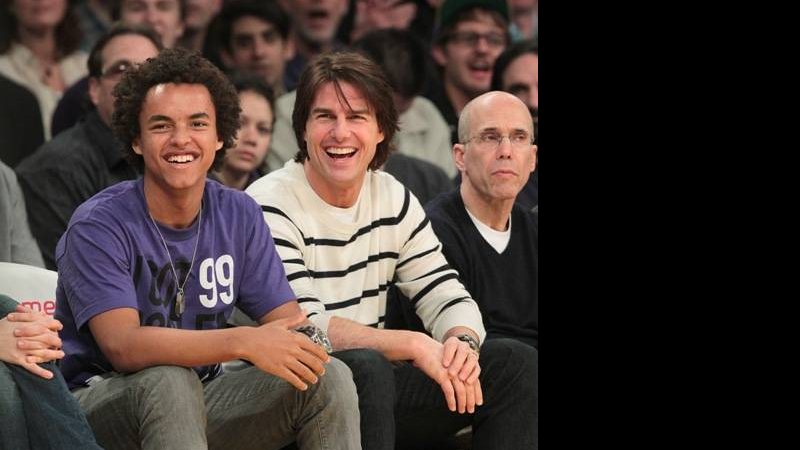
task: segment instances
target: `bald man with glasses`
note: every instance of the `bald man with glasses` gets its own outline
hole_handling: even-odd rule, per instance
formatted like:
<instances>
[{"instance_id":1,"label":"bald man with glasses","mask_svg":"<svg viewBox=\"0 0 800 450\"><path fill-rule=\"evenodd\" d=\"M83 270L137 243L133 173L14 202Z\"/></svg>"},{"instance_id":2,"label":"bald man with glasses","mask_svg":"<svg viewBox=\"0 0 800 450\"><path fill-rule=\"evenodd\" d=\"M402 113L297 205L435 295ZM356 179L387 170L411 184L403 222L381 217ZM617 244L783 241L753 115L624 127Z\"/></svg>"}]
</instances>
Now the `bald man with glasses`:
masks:
<instances>
[{"instance_id":1,"label":"bald man with glasses","mask_svg":"<svg viewBox=\"0 0 800 450\"><path fill-rule=\"evenodd\" d=\"M467 104L459 118L459 142L453 146L453 158L462 178L460 188L433 199L425 208L436 234L443 246L443 252L450 265L459 272L459 278L478 304L481 311L488 340L498 338L516 339L536 349L538 362L538 216L516 203L517 195L525 185L536 164L537 147L534 143L533 121L529 109L519 98L506 92L492 91L476 98Z\"/></svg>"}]
</instances>

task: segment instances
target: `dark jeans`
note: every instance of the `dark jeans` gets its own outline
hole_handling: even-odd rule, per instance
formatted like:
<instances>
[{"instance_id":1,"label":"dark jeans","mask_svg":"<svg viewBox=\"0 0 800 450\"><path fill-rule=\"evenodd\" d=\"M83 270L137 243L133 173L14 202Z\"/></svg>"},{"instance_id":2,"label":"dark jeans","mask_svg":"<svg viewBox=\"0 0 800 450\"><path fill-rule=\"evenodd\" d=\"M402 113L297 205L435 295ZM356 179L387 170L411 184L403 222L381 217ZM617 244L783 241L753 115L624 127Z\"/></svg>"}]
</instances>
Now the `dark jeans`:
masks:
<instances>
[{"instance_id":1,"label":"dark jeans","mask_svg":"<svg viewBox=\"0 0 800 450\"><path fill-rule=\"evenodd\" d=\"M4 421L11 420L11 426L5 422L0 429L0 448L18 449L102 449L97 444L93 434L77 402L68 389L62 375L54 363L40 364L46 369L54 373L54 377L49 380L39 377L16 365L0 362L0 410ZM0 320L15 309L16 303L7 297L0 295Z\"/></svg>"},{"instance_id":2,"label":"dark jeans","mask_svg":"<svg viewBox=\"0 0 800 450\"><path fill-rule=\"evenodd\" d=\"M480 377L484 401L474 414L458 414L449 411L440 386L408 362L391 363L378 352L366 349L341 351L332 354L347 364L352 371L358 394L361 419L362 449L367 450L415 449L442 448L447 440L462 428L472 424L472 448L476 450L493 449L538 449L538 353L536 349L512 339L494 339L484 343L481 349L480 362L482 371Z\"/></svg>"}]
</instances>

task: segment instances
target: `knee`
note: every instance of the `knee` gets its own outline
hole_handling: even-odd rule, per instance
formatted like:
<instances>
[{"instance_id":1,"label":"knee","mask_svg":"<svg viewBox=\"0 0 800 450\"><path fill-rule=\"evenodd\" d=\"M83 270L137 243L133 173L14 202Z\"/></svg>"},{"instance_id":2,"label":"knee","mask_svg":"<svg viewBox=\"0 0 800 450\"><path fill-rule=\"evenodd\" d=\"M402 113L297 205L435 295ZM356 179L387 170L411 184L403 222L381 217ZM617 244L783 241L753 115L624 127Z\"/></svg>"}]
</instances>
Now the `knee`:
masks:
<instances>
[{"instance_id":1,"label":"knee","mask_svg":"<svg viewBox=\"0 0 800 450\"><path fill-rule=\"evenodd\" d=\"M490 363L499 360L505 363L516 363L531 366L533 365L538 366L538 352L535 347L526 344L514 339L506 338L489 339L481 346L481 363L485 360Z\"/></svg>"},{"instance_id":2,"label":"knee","mask_svg":"<svg viewBox=\"0 0 800 450\"><path fill-rule=\"evenodd\" d=\"M342 406L357 405L358 399L352 373L349 367L341 361L335 358L331 358L331 361L325 367L325 374L321 377L316 385L317 395L322 396L323 404L338 404Z\"/></svg>"},{"instance_id":3,"label":"knee","mask_svg":"<svg viewBox=\"0 0 800 450\"><path fill-rule=\"evenodd\" d=\"M488 340L481 347L480 362L482 369L482 378L484 374L494 379L504 379L503 384L520 382L523 386L538 387L538 351L534 347L513 339L501 338Z\"/></svg>"},{"instance_id":4,"label":"knee","mask_svg":"<svg viewBox=\"0 0 800 450\"><path fill-rule=\"evenodd\" d=\"M203 389L202 384L193 369L176 366L157 366L148 368L136 373L132 378L132 387L139 392L162 401L172 401L179 400L184 403L189 398L203 403Z\"/></svg>"}]
</instances>

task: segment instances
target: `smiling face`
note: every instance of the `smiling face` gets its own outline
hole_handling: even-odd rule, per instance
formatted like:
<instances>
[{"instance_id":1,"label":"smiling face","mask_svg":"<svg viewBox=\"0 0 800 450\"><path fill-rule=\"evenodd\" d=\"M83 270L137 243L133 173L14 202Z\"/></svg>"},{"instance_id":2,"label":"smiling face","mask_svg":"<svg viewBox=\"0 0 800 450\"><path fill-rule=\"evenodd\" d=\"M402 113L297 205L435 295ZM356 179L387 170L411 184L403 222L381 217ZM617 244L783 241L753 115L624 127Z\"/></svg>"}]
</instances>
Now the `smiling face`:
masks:
<instances>
[{"instance_id":1,"label":"smiling face","mask_svg":"<svg viewBox=\"0 0 800 450\"><path fill-rule=\"evenodd\" d=\"M160 191L170 192L204 188L207 173L214 161L215 154L224 144L218 138L216 124L216 112L208 88L199 84L180 84L168 83L154 86L147 93L139 116L140 134L133 142L133 150L144 158L145 169L144 174L145 183L157 186Z\"/></svg>"},{"instance_id":2,"label":"smiling face","mask_svg":"<svg viewBox=\"0 0 800 450\"><path fill-rule=\"evenodd\" d=\"M536 164L536 146L528 143L532 140L532 119L526 105L516 97L504 92L491 92L475 99L465 109L468 131L465 141L454 146L454 157L456 165L462 174L462 187L486 203L502 200L513 200L526 183ZM497 147L490 144L481 144L478 137L482 135L505 136ZM514 136L525 137L526 145L512 145L511 140Z\"/></svg>"},{"instance_id":3,"label":"smiling face","mask_svg":"<svg viewBox=\"0 0 800 450\"><path fill-rule=\"evenodd\" d=\"M377 146L384 138L373 111L360 91L348 83L340 83L343 96L346 102L338 96L334 84L329 82L324 84L318 89L307 120L304 138L306 142L309 157L304 166L306 175L312 187L321 198L330 204L341 207L349 207L356 201L369 165L375 155Z\"/></svg>"},{"instance_id":4,"label":"smiling face","mask_svg":"<svg viewBox=\"0 0 800 450\"><path fill-rule=\"evenodd\" d=\"M262 163L267 154L270 141L273 119L273 112L267 99L253 91L244 91L239 93L241 109L241 126L239 130L236 146L226 152L224 165L226 169L239 173L248 174L257 169Z\"/></svg>"},{"instance_id":5,"label":"smiling face","mask_svg":"<svg viewBox=\"0 0 800 450\"><path fill-rule=\"evenodd\" d=\"M437 63L444 67L443 78L445 83L462 92L468 98L473 98L489 90L495 61L506 47L506 30L497 24L490 13L483 11L477 11L474 19L463 20L457 24L450 38L442 46L435 46L432 50L432 54Z\"/></svg>"}]
</instances>

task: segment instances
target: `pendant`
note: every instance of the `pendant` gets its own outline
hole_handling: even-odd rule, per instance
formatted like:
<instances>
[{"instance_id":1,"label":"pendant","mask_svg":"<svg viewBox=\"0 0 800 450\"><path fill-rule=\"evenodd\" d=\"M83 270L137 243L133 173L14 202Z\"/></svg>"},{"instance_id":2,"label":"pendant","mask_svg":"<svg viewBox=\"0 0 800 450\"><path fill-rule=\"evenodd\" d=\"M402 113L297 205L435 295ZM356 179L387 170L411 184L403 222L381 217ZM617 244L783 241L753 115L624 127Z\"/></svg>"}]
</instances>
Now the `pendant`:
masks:
<instances>
[{"instance_id":1,"label":"pendant","mask_svg":"<svg viewBox=\"0 0 800 450\"><path fill-rule=\"evenodd\" d=\"M182 315L185 309L184 296L184 292L182 288L179 288L177 293L176 300L176 310L178 316Z\"/></svg>"}]
</instances>

